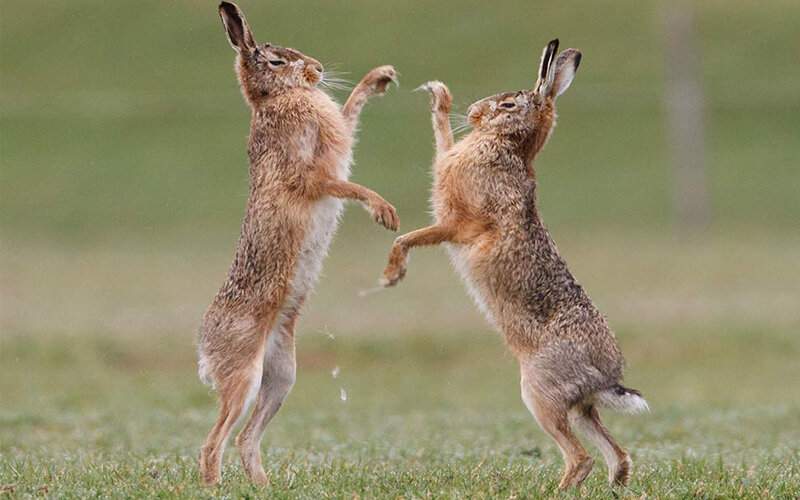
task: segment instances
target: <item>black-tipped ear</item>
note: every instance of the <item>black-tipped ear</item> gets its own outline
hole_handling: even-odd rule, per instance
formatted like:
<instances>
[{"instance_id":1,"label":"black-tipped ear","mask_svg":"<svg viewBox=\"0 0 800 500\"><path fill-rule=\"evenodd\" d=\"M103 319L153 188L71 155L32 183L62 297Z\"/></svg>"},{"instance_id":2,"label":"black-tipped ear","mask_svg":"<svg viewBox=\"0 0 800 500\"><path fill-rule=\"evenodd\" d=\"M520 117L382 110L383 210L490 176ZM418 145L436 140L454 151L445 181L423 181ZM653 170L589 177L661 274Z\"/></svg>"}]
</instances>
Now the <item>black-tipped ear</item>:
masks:
<instances>
[{"instance_id":1,"label":"black-tipped ear","mask_svg":"<svg viewBox=\"0 0 800 500\"><path fill-rule=\"evenodd\" d=\"M537 85L546 81L548 76L548 72L551 66L557 52L559 44L559 39L552 39L544 49L543 52L540 63L538 76Z\"/></svg>"},{"instance_id":2,"label":"black-tipped ear","mask_svg":"<svg viewBox=\"0 0 800 500\"><path fill-rule=\"evenodd\" d=\"M256 43L248 25L242 12L234 3L222 1L219 7L219 14L232 47L238 52L245 50L252 50L256 48Z\"/></svg>"},{"instance_id":3,"label":"black-tipped ear","mask_svg":"<svg viewBox=\"0 0 800 500\"><path fill-rule=\"evenodd\" d=\"M556 97L562 94L570 85L574 78L582 58L581 52L575 49L571 48L565 50L560 54L555 62L555 66L553 70L554 75L552 85L549 93L552 97Z\"/></svg>"}]
</instances>

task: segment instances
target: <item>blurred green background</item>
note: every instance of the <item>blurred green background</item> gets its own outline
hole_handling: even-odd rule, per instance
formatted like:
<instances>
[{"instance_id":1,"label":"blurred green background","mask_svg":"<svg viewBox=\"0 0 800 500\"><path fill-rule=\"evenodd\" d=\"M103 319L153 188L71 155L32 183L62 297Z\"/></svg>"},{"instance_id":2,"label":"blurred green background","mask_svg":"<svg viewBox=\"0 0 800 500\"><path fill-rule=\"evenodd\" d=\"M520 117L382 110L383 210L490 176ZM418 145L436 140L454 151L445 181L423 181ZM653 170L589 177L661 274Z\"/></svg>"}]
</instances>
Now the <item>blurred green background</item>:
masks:
<instances>
[{"instance_id":1,"label":"blurred green background","mask_svg":"<svg viewBox=\"0 0 800 500\"><path fill-rule=\"evenodd\" d=\"M691 416L698 430L726 415L752 408L764 456L773 456L777 442L796 452L799 435L782 423L800 416L800 394L786 387L800 376L800 168L800 5L797 1L710 1L693 4L705 106L706 162L712 216L706 229L688 235L676 224L665 120L664 4L647 1L550 2L416 1L240 1L257 39L297 48L355 81L376 64L394 64L401 74L401 87L370 103L362 116L353 179L378 191L398 207L403 232L427 223L432 141L426 97L410 91L425 80L439 79L451 86L457 113L482 96L531 86L541 48L552 36L585 54L575 83L559 101L559 125L538 162L540 209L570 267L614 325L628 360L628 383L644 391L657 413L639 420L626 436L636 458L654 470L698 443L696 435L645 433L654 422L668 426ZM193 338L202 313L226 275L247 194L246 140L249 116L233 75L233 56L216 13L216 2L0 1L0 423L0 483L43 485L42 467L64 466L63 451L81 449L116 461L113 436L87 444L82 433L100 424L85 417L88 407L130 422L147 422L156 410L195 413L190 435L166 442L148 426L126 430L142 457L169 450L189 465L214 415L213 400L194 378ZM542 445L549 477L555 475L559 457L520 404L514 363L471 304L441 250L418 250L401 287L361 298L357 292L375 285L394 235L372 224L359 207L350 205L326 263L324 275L299 327L299 384L273 425L287 448L303 446L283 425L323 426L312 415L342 415L338 384L328 373L338 363L362 392L351 396L347 422L418 411L424 416L489 411L517 423L520 435L482 444L488 450L504 440L527 439ZM705 445L722 456L733 431ZM119 390L127 395L115 407L103 404ZM630 419L618 419L611 428L631 429Z\"/></svg>"}]
</instances>

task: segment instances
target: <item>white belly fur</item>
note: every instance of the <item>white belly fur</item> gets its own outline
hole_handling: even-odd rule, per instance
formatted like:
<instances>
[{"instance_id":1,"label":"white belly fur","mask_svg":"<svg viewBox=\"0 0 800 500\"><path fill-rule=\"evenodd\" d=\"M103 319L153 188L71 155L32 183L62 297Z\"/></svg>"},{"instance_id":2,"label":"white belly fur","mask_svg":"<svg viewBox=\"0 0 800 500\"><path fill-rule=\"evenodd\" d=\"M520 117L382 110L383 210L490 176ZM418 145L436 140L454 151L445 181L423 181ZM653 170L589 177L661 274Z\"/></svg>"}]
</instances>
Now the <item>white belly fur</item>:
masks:
<instances>
[{"instance_id":1,"label":"white belly fur","mask_svg":"<svg viewBox=\"0 0 800 500\"><path fill-rule=\"evenodd\" d=\"M340 217L343 210L343 200L327 197L319 201L314 208L308 230L302 245L290 291L290 300L303 299L316 283L321 272L322 263L327 253L334 234L338 226Z\"/></svg>"},{"instance_id":2,"label":"white belly fur","mask_svg":"<svg viewBox=\"0 0 800 500\"><path fill-rule=\"evenodd\" d=\"M323 260L326 256L334 235L338 226L344 205L343 200L327 196L315 203L305 237L302 243L289 293L276 323L276 327L281 325L285 319L286 314L295 309L305 298L315 285L321 273ZM352 157L348 155L340 162L339 173L340 179L345 180L349 177L349 169Z\"/></svg>"},{"instance_id":3,"label":"white belly fur","mask_svg":"<svg viewBox=\"0 0 800 500\"><path fill-rule=\"evenodd\" d=\"M447 243L445 245L448 252L452 264L464 282L468 292L479 309L486 318L489 323L496 329L498 328L495 318L478 284L473 280L469 263L469 247Z\"/></svg>"}]
</instances>

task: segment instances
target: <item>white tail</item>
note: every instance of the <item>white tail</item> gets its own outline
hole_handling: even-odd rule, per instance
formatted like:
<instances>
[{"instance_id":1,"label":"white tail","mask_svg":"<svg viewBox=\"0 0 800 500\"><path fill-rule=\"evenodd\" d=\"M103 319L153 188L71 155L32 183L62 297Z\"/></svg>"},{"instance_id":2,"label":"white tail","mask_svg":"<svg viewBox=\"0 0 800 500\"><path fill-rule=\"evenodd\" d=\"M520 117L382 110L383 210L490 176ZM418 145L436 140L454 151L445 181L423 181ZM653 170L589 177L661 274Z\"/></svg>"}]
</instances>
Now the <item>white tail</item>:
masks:
<instances>
[{"instance_id":1,"label":"white tail","mask_svg":"<svg viewBox=\"0 0 800 500\"><path fill-rule=\"evenodd\" d=\"M650 410L648 403L637 390L626 388L620 385L617 385L605 390L595 393L595 399L598 406L630 414L637 414L647 412Z\"/></svg>"}]
</instances>

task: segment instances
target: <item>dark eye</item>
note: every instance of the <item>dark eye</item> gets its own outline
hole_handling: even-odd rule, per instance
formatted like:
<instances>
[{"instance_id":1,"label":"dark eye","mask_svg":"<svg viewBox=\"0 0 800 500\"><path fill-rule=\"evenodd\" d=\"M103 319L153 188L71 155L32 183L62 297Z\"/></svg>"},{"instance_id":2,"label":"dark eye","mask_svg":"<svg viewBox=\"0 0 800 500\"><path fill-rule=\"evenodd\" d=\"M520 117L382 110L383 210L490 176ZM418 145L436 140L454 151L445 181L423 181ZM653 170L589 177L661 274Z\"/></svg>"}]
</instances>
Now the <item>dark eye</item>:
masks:
<instances>
[{"instance_id":1,"label":"dark eye","mask_svg":"<svg viewBox=\"0 0 800 500\"><path fill-rule=\"evenodd\" d=\"M513 109L516 105L515 103L511 102L504 102L500 104L500 107L507 109Z\"/></svg>"},{"instance_id":2,"label":"dark eye","mask_svg":"<svg viewBox=\"0 0 800 500\"><path fill-rule=\"evenodd\" d=\"M281 66L286 64L286 61L277 59L273 60L268 60L269 65L274 66L276 67Z\"/></svg>"}]
</instances>

